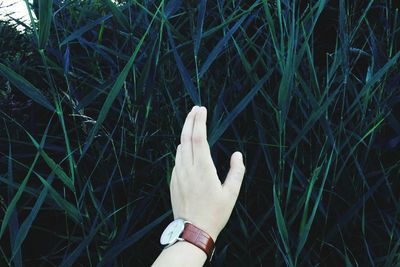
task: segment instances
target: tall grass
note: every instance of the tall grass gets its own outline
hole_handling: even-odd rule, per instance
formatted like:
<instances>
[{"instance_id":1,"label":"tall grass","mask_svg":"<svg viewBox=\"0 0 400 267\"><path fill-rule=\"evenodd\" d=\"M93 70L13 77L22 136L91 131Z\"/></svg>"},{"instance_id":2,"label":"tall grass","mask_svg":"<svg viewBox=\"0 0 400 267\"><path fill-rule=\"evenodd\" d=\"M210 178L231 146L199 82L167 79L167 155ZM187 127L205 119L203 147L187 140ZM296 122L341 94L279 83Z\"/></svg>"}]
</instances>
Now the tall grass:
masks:
<instances>
[{"instance_id":1,"label":"tall grass","mask_svg":"<svg viewBox=\"0 0 400 267\"><path fill-rule=\"evenodd\" d=\"M28 7L39 19L25 26L27 32L5 35L13 26L0 21L0 114L1 118L0 139L0 266L149 266L160 252L159 236L172 217L168 185L174 162L174 156L184 118L194 104L206 106L209 111L208 136L213 158L222 181L227 172L231 153L238 149L244 153L247 172L238 202L227 226L217 240L214 266L396 266L400 261L399 221L400 113L400 22L397 1L327 1L205 1L121 1L117 3L110 0L72 1L45 0ZM15 46L21 44L19 56L15 56Z\"/></svg>"}]
</instances>

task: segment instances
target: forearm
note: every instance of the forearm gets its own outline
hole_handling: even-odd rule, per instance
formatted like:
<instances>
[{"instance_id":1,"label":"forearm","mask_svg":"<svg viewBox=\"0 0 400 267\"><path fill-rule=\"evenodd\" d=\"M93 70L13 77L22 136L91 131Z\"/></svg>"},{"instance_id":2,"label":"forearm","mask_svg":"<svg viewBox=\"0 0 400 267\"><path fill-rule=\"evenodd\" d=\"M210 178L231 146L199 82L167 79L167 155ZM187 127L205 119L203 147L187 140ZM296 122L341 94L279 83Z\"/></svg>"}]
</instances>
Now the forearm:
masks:
<instances>
[{"instance_id":1,"label":"forearm","mask_svg":"<svg viewBox=\"0 0 400 267\"><path fill-rule=\"evenodd\" d=\"M203 266L207 258L206 254L200 249L194 245L188 242L184 241L180 241L165 249L164 249L153 264L152 267L168 267L172 266L177 267L185 267L189 266L194 267L200 266L199 267Z\"/></svg>"}]
</instances>

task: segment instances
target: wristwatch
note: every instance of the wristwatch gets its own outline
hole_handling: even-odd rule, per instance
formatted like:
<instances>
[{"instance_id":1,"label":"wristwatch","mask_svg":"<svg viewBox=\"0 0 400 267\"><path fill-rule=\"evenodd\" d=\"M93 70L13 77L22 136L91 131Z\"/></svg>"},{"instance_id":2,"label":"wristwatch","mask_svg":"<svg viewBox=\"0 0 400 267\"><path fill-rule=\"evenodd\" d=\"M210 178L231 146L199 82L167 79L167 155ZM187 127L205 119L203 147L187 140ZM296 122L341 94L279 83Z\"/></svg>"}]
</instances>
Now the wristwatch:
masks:
<instances>
[{"instance_id":1,"label":"wristwatch","mask_svg":"<svg viewBox=\"0 0 400 267\"><path fill-rule=\"evenodd\" d=\"M178 241L186 241L193 244L201 249L206 253L208 261L211 261L213 255L215 250L214 241L211 236L204 231L194 225L190 222L181 218L177 218L168 225L163 232L161 236L160 241L161 245L165 245L165 249Z\"/></svg>"}]
</instances>

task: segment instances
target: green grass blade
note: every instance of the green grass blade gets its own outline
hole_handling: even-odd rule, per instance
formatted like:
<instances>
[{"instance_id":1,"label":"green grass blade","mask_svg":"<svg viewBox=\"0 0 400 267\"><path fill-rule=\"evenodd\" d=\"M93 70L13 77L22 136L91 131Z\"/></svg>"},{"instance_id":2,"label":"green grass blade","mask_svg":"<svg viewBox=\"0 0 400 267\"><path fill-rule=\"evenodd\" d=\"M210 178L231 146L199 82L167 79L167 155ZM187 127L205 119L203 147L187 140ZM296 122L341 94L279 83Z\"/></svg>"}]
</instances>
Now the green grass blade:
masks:
<instances>
[{"instance_id":1,"label":"green grass blade","mask_svg":"<svg viewBox=\"0 0 400 267\"><path fill-rule=\"evenodd\" d=\"M297 262L299 256L307 240L312 224L314 220L317 209L322 197L323 190L327 179L332 161L333 153L334 155L334 150L332 150L330 157L325 167L325 171L322 183L321 183L317 198L316 199L310 216L307 221L307 222L300 231L299 238L298 246L297 246L295 258L295 262ZM316 176L319 175L320 170L321 166L317 171ZM307 195L307 203L309 199L309 195ZM311 191L312 189L308 190Z\"/></svg>"},{"instance_id":2,"label":"green grass blade","mask_svg":"<svg viewBox=\"0 0 400 267\"><path fill-rule=\"evenodd\" d=\"M194 104L199 105L200 105L200 98L192 81L189 73L187 69L185 68L181 58L178 53L171 33L169 27L167 27L169 41L172 48L175 60L179 71L186 90L187 90Z\"/></svg>"},{"instance_id":3,"label":"green grass blade","mask_svg":"<svg viewBox=\"0 0 400 267\"><path fill-rule=\"evenodd\" d=\"M242 112L257 93L263 86L273 72L273 69L270 69L258 82L250 91L236 106L228 115L222 123L212 130L212 131L209 138L209 143L210 147L212 147L229 126L236 117Z\"/></svg>"},{"instance_id":4,"label":"green grass blade","mask_svg":"<svg viewBox=\"0 0 400 267\"><path fill-rule=\"evenodd\" d=\"M238 29L243 22L247 17L247 14L244 14L226 34L217 44L213 49L208 56L206 60L200 69L198 77L200 78L204 75L211 65L216 59L222 50L223 48L231 37Z\"/></svg>"},{"instance_id":5,"label":"green grass blade","mask_svg":"<svg viewBox=\"0 0 400 267\"><path fill-rule=\"evenodd\" d=\"M274 183L273 188L273 196L275 211L276 222L281 239L285 249L285 253L288 261L289 266L294 266L293 263L292 259L289 245L289 241L287 229L284 217L283 216L281 208L278 197L277 196L276 187Z\"/></svg>"},{"instance_id":6,"label":"green grass blade","mask_svg":"<svg viewBox=\"0 0 400 267\"><path fill-rule=\"evenodd\" d=\"M39 49L44 49L49 38L52 21L53 12L52 10L53 0L40 0L39 3Z\"/></svg>"},{"instance_id":7,"label":"green grass blade","mask_svg":"<svg viewBox=\"0 0 400 267\"><path fill-rule=\"evenodd\" d=\"M149 223L144 227L125 239L124 241L118 243L111 247L110 248L104 255L104 256L100 262L97 266L98 267L104 266L113 262L115 258L119 255L130 246L132 245L142 238L147 234L155 227L157 226L169 216L170 216L171 212L172 211L168 211L163 214L153 221Z\"/></svg>"},{"instance_id":8,"label":"green grass blade","mask_svg":"<svg viewBox=\"0 0 400 267\"><path fill-rule=\"evenodd\" d=\"M5 113L2 112L3 115L13 121L26 133L28 137L31 141L34 146L38 151L47 164L60 179L70 190L75 191L74 185L72 181L60 166L54 162L54 160L50 157L48 155L32 135L20 124L12 118ZM51 120L52 119L50 119L49 124Z\"/></svg>"},{"instance_id":9,"label":"green grass blade","mask_svg":"<svg viewBox=\"0 0 400 267\"><path fill-rule=\"evenodd\" d=\"M2 237L11 217L12 213L15 211L16 205L21 196L25 189L27 183L32 173L33 169L35 166L40 154L38 153L37 153L26 176L20 185L17 191L8 205L6 210L2 219L2 222L0 230L0 239Z\"/></svg>"},{"instance_id":10,"label":"green grass blade","mask_svg":"<svg viewBox=\"0 0 400 267\"><path fill-rule=\"evenodd\" d=\"M142 46L144 41L148 34L151 27L156 16L154 16L151 21L146 31L142 36L133 53L129 61L124 67L122 71L117 78L100 111L95 124L91 130L84 146L81 157L82 158L89 148L93 141L95 136L99 130L107 115L115 99L119 94L123 84L127 77L129 71L133 65L134 62L139 51ZM156 13L158 13L161 6L161 4L158 8Z\"/></svg>"},{"instance_id":11,"label":"green grass blade","mask_svg":"<svg viewBox=\"0 0 400 267\"><path fill-rule=\"evenodd\" d=\"M92 29L103 22L107 20L113 16L112 14L108 14L87 24L83 26L77 30L73 32L62 41L59 45L60 47L64 45L69 42L78 38L83 34L88 31Z\"/></svg>"},{"instance_id":12,"label":"green grass blade","mask_svg":"<svg viewBox=\"0 0 400 267\"><path fill-rule=\"evenodd\" d=\"M28 233L31 228L33 222L36 218L45 199L47 195L48 189L47 187L44 187L36 201L34 206L33 206L31 211L28 216L24 221L21 226L14 243L14 248L19 249L22 245ZM54 178L54 174L53 172L49 175L48 179L48 183L51 184ZM14 252L11 258L11 259L15 256Z\"/></svg>"},{"instance_id":13,"label":"green grass blade","mask_svg":"<svg viewBox=\"0 0 400 267\"><path fill-rule=\"evenodd\" d=\"M33 144L39 152L42 157L48 165L54 172L63 182L67 187L73 191L75 191L75 189L73 183L66 173L63 170L58 164L56 164L52 158L48 156L48 154L44 151L33 137L33 136L26 132L31 140Z\"/></svg>"},{"instance_id":14,"label":"green grass blade","mask_svg":"<svg viewBox=\"0 0 400 267\"><path fill-rule=\"evenodd\" d=\"M316 121L325 113L329 106L335 99L336 95L340 92L340 90L336 90L336 91L332 93L324 103L320 104L318 108L314 110L312 114L309 117L307 121L302 129L297 135L295 139L291 142L291 145L287 151L284 157L286 157L292 150L296 148L298 143L304 138L305 138L306 133L310 130Z\"/></svg>"},{"instance_id":15,"label":"green grass blade","mask_svg":"<svg viewBox=\"0 0 400 267\"><path fill-rule=\"evenodd\" d=\"M370 89L372 87L381 80L382 77L388 72L390 68L397 65L400 55L400 51L398 51L382 68L377 71L363 87L359 93L357 95L352 104L347 109L348 112L353 112L352 110L357 103L359 102L360 98L364 96Z\"/></svg>"},{"instance_id":16,"label":"green grass blade","mask_svg":"<svg viewBox=\"0 0 400 267\"><path fill-rule=\"evenodd\" d=\"M198 12L197 25L195 33L194 42L194 51L195 57L197 57L201 42L203 31L203 27L206 10L207 0L200 0L200 2L198 5Z\"/></svg>"},{"instance_id":17,"label":"green grass blade","mask_svg":"<svg viewBox=\"0 0 400 267\"><path fill-rule=\"evenodd\" d=\"M82 221L81 218L82 217L80 211L73 205L62 197L60 195L46 180L39 175L38 176L42 183L47 189L59 207L63 209L69 217L75 221L76 223L80 223Z\"/></svg>"},{"instance_id":18,"label":"green grass blade","mask_svg":"<svg viewBox=\"0 0 400 267\"><path fill-rule=\"evenodd\" d=\"M52 111L56 110L54 108L47 98L43 95L39 89L38 89L28 81L17 73L3 64L1 62L0 65L0 75L7 79L19 90L25 95L48 110Z\"/></svg>"},{"instance_id":19,"label":"green grass blade","mask_svg":"<svg viewBox=\"0 0 400 267\"><path fill-rule=\"evenodd\" d=\"M16 248L14 247L14 243L16 239L16 236L19 230L19 223L18 219L17 212L14 208L10 213L9 220L9 224L10 242L12 251L16 256L16 257L12 259L13 265L17 267L21 267L22 265L22 255L21 250L20 248ZM10 137L7 125L5 125L7 136L9 143L8 165L8 169L7 174L9 183L12 184L14 179L13 171L12 156L12 144L10 141ZM10 199L12 195L14 190L11 186L7 187L8 194L8 198Z\"/></svg>"},{"instance_id":20,"label":"green grass blade","mask_svg":"<svg viewBox=\"0 0 400 267\"><path fill-rule=\"evenodd\" d=\"M117 5L113 1L109 0L103 0L108 7L110 8L114 18L117 20L118 24L122 26L122 28L126 30L130 29L130 25L128 20L124 14Z\"/></svg>"}]
</instances>

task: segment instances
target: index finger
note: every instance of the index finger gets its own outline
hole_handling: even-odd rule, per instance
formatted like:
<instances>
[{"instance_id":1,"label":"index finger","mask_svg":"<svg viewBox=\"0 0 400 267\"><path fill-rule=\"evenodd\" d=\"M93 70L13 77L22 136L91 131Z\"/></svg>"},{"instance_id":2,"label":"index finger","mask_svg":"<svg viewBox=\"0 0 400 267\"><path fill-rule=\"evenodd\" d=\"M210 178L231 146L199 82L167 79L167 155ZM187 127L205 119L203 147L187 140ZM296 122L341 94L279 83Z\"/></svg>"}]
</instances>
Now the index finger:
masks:
<instances>
[{"instance_id":1,"label":"index finger","mask_svg":"<svg viewBox=\"0 0 400 267\"><path fill-rule=\"evenodd\" d=\"M194 124L192 140L192 145L194 160L194 162L198 163L203 166L208 163L212 162L212 158L211 158L209 145L207 139L207 129L206 125L207 117L207 109L204 107L200 107L195 117Z\"/></svg>"},{"instance_id":2,"label":"index finger","mask_svg":"<svg viewBox=\"0 0 400 267\"><path fill-rule=\"evenodd\" d=\"M185 165L193 165L193 161L192 140L192 135L195 115L198 107L194 106L187 116L184 124L182 130L181 136L182 154L182 163Z\"/></svg>"}]
</instances>

